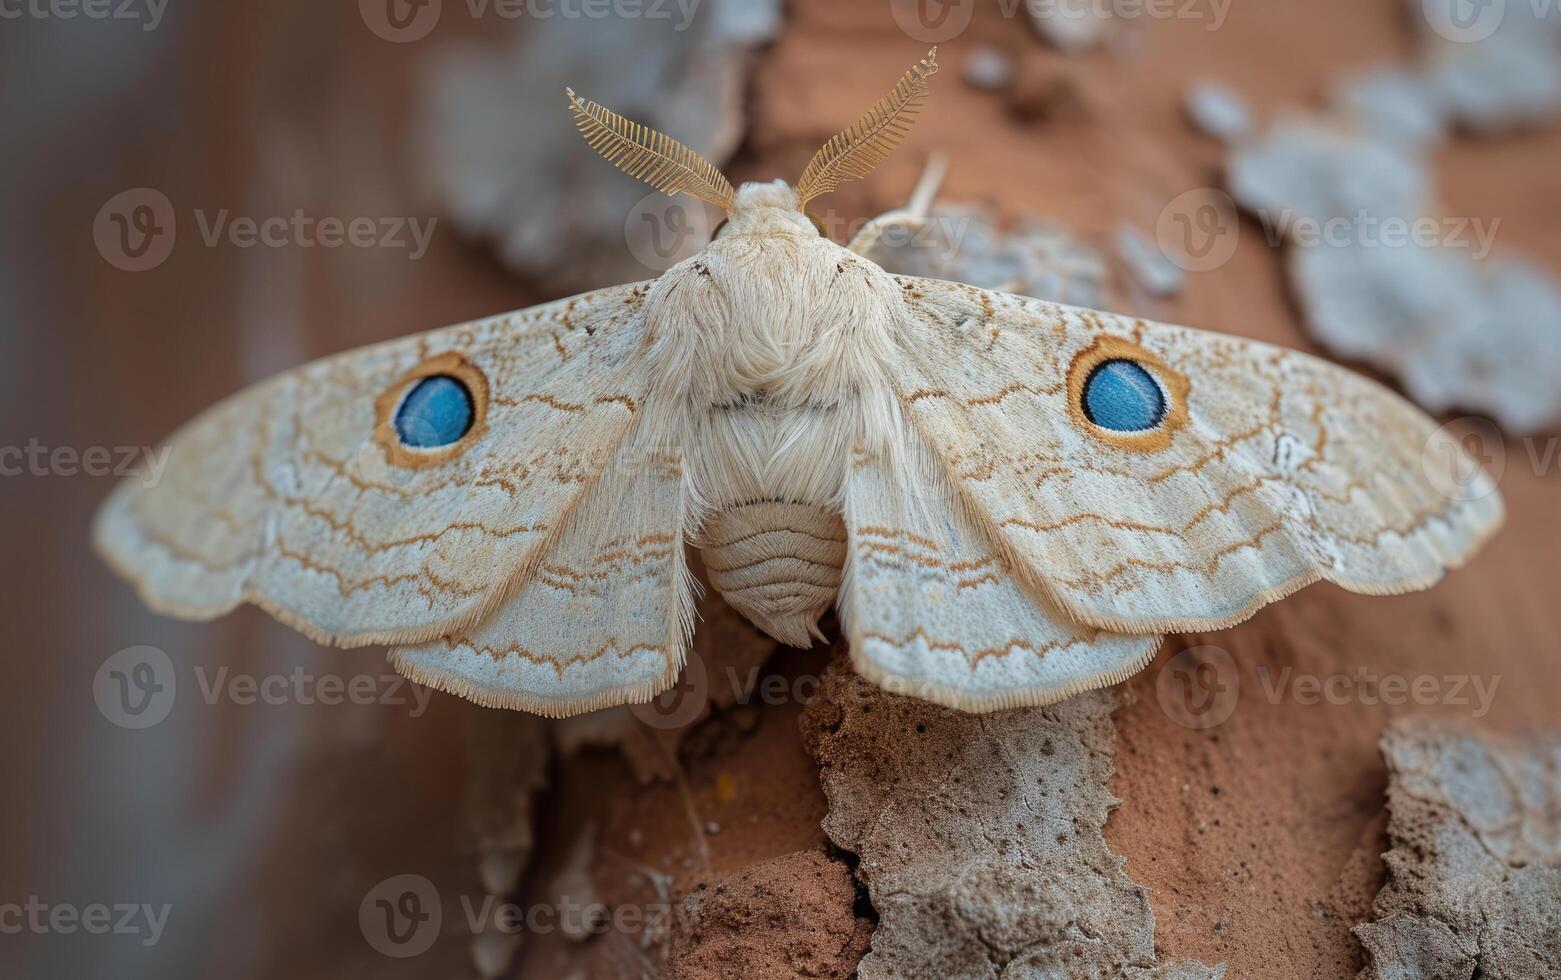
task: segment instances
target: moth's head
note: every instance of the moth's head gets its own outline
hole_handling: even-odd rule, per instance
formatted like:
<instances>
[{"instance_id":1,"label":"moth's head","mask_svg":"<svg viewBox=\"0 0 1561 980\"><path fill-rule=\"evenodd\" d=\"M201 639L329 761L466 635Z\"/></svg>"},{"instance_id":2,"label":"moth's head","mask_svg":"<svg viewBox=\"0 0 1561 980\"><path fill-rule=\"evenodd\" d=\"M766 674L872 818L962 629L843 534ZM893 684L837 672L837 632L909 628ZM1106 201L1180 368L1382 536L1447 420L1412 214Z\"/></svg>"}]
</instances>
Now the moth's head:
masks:
<instances>
[{"instance_id":1,"label":"moth's head","mask_svg":"<svg viewBox=\"0 0 1561 980\"><path fill-rule=\"evenodd\" d=\"M744 183L737 191L727 218L717 227L714 238L737 234L757 234L762 235L785 234L817 235L823 233L822 222L801 207L796 190L782 180Z\"/></svg>"},{"instance_id":2,"label":"moth's head","mask_svg":"<svg viewBox=\"0 0 1561 980\"><path fill-rule=\"evenodd\" d=\"M579 128L593 148L622 170L669 194L685 193L725 210L727 217L717 234L823 233L823 225L806 210L810 199L834 190L843 181L867 177L907 135L928 94L927 79L938 71L935 49L903 75L893 90L856 123L829 140L813 157L794 187L779 179L769 183L745 183L737 192L713 164L668 136L628 120L594 102L583 103L571 89L565 89Z\"/></svg>"}]
</instances>

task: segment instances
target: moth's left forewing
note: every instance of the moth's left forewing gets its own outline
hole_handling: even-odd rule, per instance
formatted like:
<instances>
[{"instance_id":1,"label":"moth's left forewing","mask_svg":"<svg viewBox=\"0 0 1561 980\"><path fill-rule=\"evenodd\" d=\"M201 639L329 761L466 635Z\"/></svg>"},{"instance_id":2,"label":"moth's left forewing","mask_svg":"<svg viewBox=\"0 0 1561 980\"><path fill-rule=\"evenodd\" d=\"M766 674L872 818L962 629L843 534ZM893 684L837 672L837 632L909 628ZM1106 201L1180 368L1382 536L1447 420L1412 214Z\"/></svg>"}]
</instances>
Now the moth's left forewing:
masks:
<instances>
[{"instance_id":1,"label":"moth's left forewing","mask_svg":"<svg viewBox=\"0 0 1561 980\"><path fill-rule=\"evenodd\" d=\"M1003 295L949 283L907 279L902 282L911 311L892 370L903 410L944 463L962 493L1060 609L1079 623L1137 634L1223 628L1307 583L1326 578L1361 593L1391 593L1426 587L1468 558L1501 521L1501 502L1488 478L1423 414L1379 385L1308 355L1229 337ZM1142 364L1165 399L1163 423L1145 431L1115 431L1094 423L1081 405L1081 389L1099 365L1117 359Z\"/></svg>"},{"instance_id":2,"label":"moth's left forewing","mask_svg":"<svg viewBox=\"0 0 1561 980\"><path fill-rule=\"evenodd\" d=\"M630 285L336 355L243 391L190 422L170 439L167 468L156 481L126 481L99 512L93 537L100 552L159 612L207 619L249 600L320 641L344 646L429 640L482 620L539 561L626 433L652 384L653 372L641 356L643 285ZM420 451L397 444L391 418L412 385L432 375L460 378L474 403L474 423L449 447Z\"/></svg>"},{"instance_id":3,"label":"moth's left forewing","mask_svg":"<svg viewBox=\"0 0 1561 980\"><path fill-rule=\"evenodd\" d=\"M161 474L137 474L119 483L94 518L93 537L98 551L117 573L135 583L144 601L156 611L189 619L208 619L226 612L243 599L247 584L266 551L270 499L254 475L274 453L273 427L265 421L278 414L276 406L293 396L297 388L292 376L283 376L231 397L204 412L174 434L163 450L167 461Z\"/></svg>"}]
</instances>

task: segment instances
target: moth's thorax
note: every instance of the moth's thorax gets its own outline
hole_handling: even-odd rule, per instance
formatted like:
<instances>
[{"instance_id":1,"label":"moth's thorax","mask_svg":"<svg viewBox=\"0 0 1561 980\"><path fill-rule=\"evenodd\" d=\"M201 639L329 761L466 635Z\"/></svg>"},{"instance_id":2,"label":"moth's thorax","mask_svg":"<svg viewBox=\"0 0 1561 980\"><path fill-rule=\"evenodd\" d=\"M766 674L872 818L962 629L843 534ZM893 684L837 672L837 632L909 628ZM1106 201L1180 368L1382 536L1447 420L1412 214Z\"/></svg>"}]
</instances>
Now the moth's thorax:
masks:
<instances>
[{"instance_id":1,"label":"moth's thorax","mask_svg":"<svg viewBox=\"0 0 1561 980\"><path fill-rule=\"evenodd\" d=\"M773 637L802 646L816 636L816 620L829 607L841 579L844 554L840 506L854 450L887 428L885 406L894 403L888 376L894 338L908 316L898 283L879 267L820 235L799 209L792 189L780 183L743 186L728 228L696 256L670 270L654 284L644 306L656 377L674 379L687 483L702 520L694 540L705 552L713 586Z\"/></svg>"},{"instance_id":2,"label":"moth's thorax","mask_svg":"<svg viewBox=\"0 0 1561 980\"><path fill-rule=\"evenodd\" d=\"M906 314L896 281L877 266L821 236L800 212L790 211L802 225L769 233L727 232L690 259L669 270L653 285L645 306L648 337L653 341L661 372L681 380L692 400L715 405L759 396L782 408L839 399L845 392L859 390L864 373L880 374L888 359L894 327ZM745 188L743 193L792 194L782 187ZM737 217L756 215L768 222L768 210L739 211Z\"/></svg>"}]
</instances>

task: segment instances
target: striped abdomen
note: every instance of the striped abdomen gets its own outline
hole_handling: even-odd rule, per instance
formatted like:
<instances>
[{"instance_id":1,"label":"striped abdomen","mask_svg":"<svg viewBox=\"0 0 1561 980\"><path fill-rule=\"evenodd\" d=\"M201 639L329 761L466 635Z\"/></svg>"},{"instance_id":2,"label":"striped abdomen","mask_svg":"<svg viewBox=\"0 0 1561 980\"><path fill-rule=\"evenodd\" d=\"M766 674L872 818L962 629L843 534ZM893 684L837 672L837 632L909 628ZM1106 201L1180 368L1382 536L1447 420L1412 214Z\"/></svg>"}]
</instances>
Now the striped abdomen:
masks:
<instances>
[{"instance_id":1,"label":"striped abdomen","mask_svg":"<svg viewBox=\"0 0 1561 980\"><path fill-rule=\"evenodd\" d=\"M711 584L736 609L771 636L791 646L810 647L814 638L823 639L816 622L833 603L841 581L845 552L845 530L840 516L813 505L769 501L729 506L712 517L704 529L703 559Z\"/></svg>"}]
</instances>

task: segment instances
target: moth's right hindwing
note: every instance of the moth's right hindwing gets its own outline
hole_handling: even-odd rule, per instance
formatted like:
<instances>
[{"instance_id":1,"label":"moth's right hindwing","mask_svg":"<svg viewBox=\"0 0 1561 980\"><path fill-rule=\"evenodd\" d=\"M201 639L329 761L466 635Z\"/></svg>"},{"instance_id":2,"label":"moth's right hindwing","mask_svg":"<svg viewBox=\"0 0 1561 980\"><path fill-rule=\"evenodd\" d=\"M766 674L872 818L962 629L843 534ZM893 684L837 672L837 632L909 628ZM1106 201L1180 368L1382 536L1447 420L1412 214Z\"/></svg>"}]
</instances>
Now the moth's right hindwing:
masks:
<instances>
[{"instance_id":1,"label":"moth's right hindwing","mask_svg":"<svg viewBox=\"0 0 1561 980\"><path fill-rule=\"evenodd\" d=\"M635 419L652 384L642 348L644 286L633 284L338 355L275 378L220 404L174 434L166 470L153 486L130 480L116 490L97 516L94 543L113 567L136 583L145 601L160 611L189 618L210 618L250 600L319 641L343 645L425 642L472 626L497 607L563 535L566 520L595 482ZM386 418L409 385L427 373L452 373L472 389L476 417L468 435L446 451L418 451L396 446Z\"/></svg>"},{"instance_id":2,"label":"moth's right hindwing","mask_svg":"<svg viewBox=\"0 0 1561 980\"><path fill-rule=\"evenodd\" d=\"M840 595L840 611L855 670L888 690L965 710L980 711L1045 704L1125 679L1152 659L1160 643L1160 636L1127 636L1075 624L1018 581L995 536L984 530L912 432L901 447L883 454L857 453L847 479L844 510L848 539L847 582Z\"/></svg>"}]
</instances>

